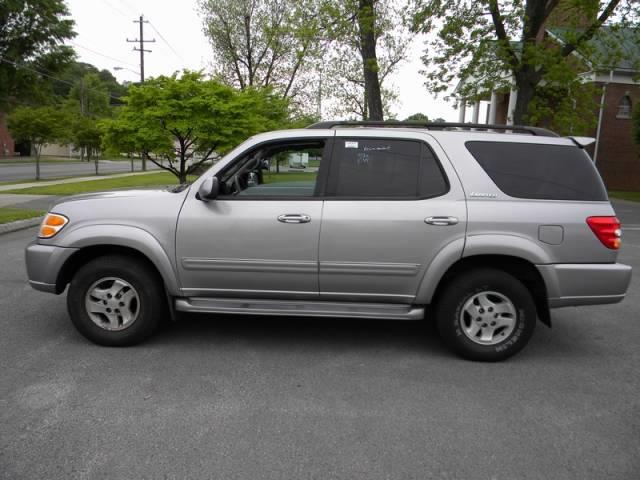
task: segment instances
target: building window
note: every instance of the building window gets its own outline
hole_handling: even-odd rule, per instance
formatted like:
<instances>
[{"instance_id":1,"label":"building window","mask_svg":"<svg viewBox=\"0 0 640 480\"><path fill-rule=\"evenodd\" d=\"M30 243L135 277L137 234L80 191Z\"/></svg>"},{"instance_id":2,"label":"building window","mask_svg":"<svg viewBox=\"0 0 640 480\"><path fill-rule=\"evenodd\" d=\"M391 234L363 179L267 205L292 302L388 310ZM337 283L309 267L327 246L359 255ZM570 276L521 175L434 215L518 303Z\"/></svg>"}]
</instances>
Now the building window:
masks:
<instances>
[{"instance_id":1,"label":"building window","mask_svg":"<svg viewBox=\"0 0 640 480\"><path fill-rule=\"evenodd\" d=\"M618 105L618 109L616 117L623 119L627 119L631 118L632 112L632 103L629 95L624 95L621 99Z\"/></svg>"}]
</instances>

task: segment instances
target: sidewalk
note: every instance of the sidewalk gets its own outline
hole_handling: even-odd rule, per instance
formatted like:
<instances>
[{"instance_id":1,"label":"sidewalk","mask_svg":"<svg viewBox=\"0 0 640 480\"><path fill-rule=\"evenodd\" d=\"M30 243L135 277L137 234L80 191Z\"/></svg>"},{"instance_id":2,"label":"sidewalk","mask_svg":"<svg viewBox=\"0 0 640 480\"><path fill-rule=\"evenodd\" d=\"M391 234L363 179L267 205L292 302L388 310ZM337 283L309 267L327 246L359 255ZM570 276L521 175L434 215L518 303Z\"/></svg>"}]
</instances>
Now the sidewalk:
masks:
<instances>
[{"instance_id":1,"label":"sidewalk","mask_svg":"<svg viewBox=\"0 0 640 480\"><path fill-rule=\"evenodd\" d=\"M150 170L152 171L130 173L114 174L98 176L76 177L55 180L46 180L35 182L0 185L0 192L4 191L21 189L42 186L90 181L102 180L106 179L130 176L144 175L159 172L159 170Z\"/></svg>"}]
</instances>

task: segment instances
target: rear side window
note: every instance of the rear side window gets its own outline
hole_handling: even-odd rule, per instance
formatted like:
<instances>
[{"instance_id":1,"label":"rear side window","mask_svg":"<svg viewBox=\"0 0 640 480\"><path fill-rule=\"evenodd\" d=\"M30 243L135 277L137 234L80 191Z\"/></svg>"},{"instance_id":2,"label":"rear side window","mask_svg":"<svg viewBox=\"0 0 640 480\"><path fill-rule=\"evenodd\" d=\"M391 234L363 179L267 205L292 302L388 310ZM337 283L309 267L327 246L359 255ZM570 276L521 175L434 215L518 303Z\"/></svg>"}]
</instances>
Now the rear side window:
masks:
<instances>
[{"instance_id":1,"label":"rear side window","mask_svg":"<svg viewBox=\"0 0 640 480\"><path fill-rule=\"evenodd\" d=\"M465 145L469 151L498 187L502 191L508 195L519 198L596 201L603 201L608 199L604 185L591 160L585 152L576 146L551 145L523 143L469 141Z\"/></svg>"},{"instance_id":2,"label":"rear side window","mask_svg":"<svg viewBox=\"0 0 640 480\"><path fill-rule=\"evenodd\" d=\"M442 195L448 191L448 183L434 155L426 145L419 141L361 138L341 138L336 140L330 172L328 194L332 196L374 198L383 197L412 198L426 198Z\"/></svg>"}]
</instances>

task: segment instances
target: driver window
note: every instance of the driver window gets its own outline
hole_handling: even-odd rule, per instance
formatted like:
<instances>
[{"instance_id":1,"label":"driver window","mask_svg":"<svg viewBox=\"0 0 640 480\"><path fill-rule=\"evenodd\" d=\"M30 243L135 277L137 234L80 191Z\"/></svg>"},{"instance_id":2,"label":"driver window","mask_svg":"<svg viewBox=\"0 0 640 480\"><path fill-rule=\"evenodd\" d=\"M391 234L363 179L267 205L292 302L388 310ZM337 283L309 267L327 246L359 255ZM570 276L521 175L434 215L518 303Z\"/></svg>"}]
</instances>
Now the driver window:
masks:
<instances>
[{"instance_id":1,"label":"driver window","mask_svg":"<svg viewBox=\"0 0 640 480\"><path fill-rule=\"evenodd\" d=\"M296 142L267 144L256 148L234 162L228 170L223 173L221 180L221 195L232 197L310 197L314 195L318 173L325 146L325 139L312 139Z\"/></svg>"}]
</instances>

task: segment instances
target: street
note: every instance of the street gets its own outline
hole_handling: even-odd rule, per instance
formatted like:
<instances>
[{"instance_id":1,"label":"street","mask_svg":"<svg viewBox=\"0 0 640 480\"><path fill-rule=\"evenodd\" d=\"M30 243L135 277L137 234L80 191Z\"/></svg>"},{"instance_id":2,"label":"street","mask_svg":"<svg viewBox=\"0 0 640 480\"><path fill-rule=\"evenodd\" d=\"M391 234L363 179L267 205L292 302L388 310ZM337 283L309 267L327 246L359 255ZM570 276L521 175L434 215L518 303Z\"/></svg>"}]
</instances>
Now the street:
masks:
<instances>
[{"instance_id":1,"label":"street","mask_svg":"<svg viewBox=\"0 0 640 480\"><path fill-rule=\"evenodd\" d=\"M89 162L83 162L77 160L69 162L40 163L40 174L42 179L47 179L63 177L84 176L95 175L95 165L93 161ZM15 163L0 163L0 182L35 179L35 163L31 162L23 164ZM114 173L125 173L131 171L131 163L128 161L117 161L101 160L99 163L99 174ZM137 160L134 163L134 168L136 172L141 171L141 161ZM147 170L154 170L159 168L151 162L147 161Z\"/></svg>"},{"instance_id":2,"label":"street","mask_svg":"<svg viewBox=\"0 0 640 480\"><path fill-rule=\"evenodd\" d=\"M429 322L217 316L190 316L171 326L145 344L129 348L104 348L89 343L74 330L67 316L64 295L54 296L32 290L26 282L23 247L34 238L35 228L0 236L0 326L0 479L67 478L376 479L635 479L640 469L640 203L613 202L625 228L619 261L634 266L634 277L625 301L615 305L552 310L553 329L538 323L533 338L524 351L504 363L486 364L463 361L445 350Z\"/></svg>"}]
</instances>

